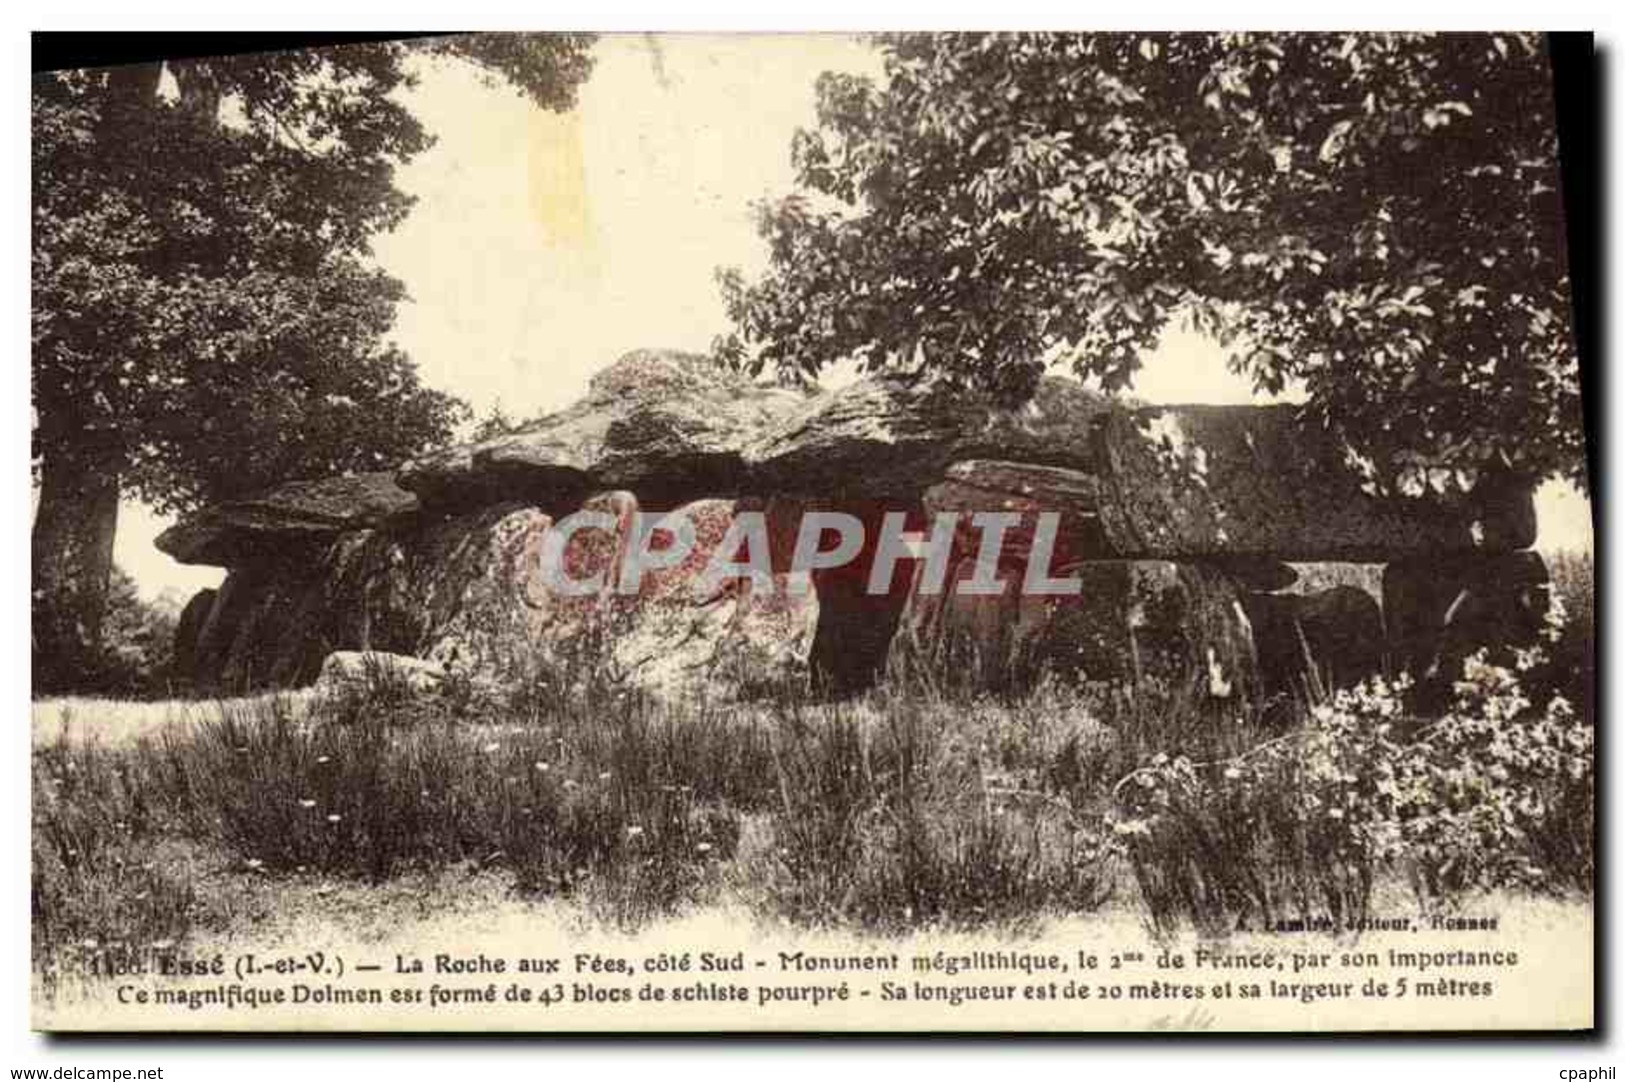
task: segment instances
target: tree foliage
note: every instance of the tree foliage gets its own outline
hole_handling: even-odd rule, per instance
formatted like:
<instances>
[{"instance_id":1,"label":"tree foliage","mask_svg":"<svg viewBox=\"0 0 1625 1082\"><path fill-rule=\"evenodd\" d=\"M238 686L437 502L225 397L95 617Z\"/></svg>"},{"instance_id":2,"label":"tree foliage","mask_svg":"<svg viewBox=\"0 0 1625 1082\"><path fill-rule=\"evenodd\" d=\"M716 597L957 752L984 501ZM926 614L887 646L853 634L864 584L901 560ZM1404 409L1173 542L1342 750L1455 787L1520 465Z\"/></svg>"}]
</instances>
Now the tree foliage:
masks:
<instances>
[{"instance_id":1,"label":"tree foliage","mask_svg":"<svg viewBox=\"0 0 1625 1082\"><path fill-rule=\"evenodd\" d=\"M565 108L588 69L587 38L573 35L480 35L50 73L36 78L33 89L32 405L39 498L33 529L33 673L36 692L91 687L108 668L104 630L119 498L134 493L165 512L241 496L293 477L382 469L445 439L467 409L455 398L423 386L410 359L386 339L404 290L372 262L371 239L401 221L412 201L394 186L394 169L432 142L400 98L414 80L411 54L459 58L550 108Z\"/></svg>"},{"instance_id":2,"label":"tree foliage","mask_svg":"<svg viewBox=\"0 0 1625 1082\"><path fill-rule=\"evenodd\" d=\"M368 44L41 75L33 93L33 377L37 456L72 457L119 476L121 487L167 510L237 496L287 478L384 467L446 437L463 408L455 399L421 385L411 360L385 339L404 290L371 262L371 239L401 221L412 201L394 185L394 169L433 141L402 102L400 92L414 83L413 53L469 60L547 108L565 108L588 68L587 38L567 35L491 35Z\"/></svg>"},{"instance_id":3,"label":"tree foliage","mask_svg":"<svg viewBox=\"0 0 1625 1082\"><path fill-rule=\"evenodd\" d=\"M825 73L818 82L818 127L794 137L798 191L759 210L771 264L760 281L719 275L735 329L717 348L734 365L805 380L838 358L978 385L1016 402L1031 394L1045 366L1063 362L1112 390L1125 387L1170 322L1195 328L1231 348L1231 366L1271 392L1296 383L1308 392L1305 422L1337 426L1376 485L1407 491L1471 484L1484 468L1583 479L1583 432L1569 309L1550 72L1541 39L1527 34L882 35L883 80Z\"/></svg>"}]
</instances>

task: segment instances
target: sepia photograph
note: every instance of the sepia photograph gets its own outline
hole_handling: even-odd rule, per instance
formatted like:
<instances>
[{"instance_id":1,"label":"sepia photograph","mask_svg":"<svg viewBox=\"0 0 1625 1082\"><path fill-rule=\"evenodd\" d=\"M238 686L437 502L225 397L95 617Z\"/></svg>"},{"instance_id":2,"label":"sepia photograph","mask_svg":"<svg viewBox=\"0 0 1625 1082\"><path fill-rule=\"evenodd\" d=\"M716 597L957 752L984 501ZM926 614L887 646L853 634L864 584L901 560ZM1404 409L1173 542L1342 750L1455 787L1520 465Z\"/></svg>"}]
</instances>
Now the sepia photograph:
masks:
<instances>
[{"instance_id":1,"label":"sepia photograph","mask_svg":"<svg viewBox=\"0 0 1625 1082\"><path fill-rule=\"evenodd\" d=\"M1569 103L1594 96L1590 36L1515 32L499 33L375 35L35 35L30 102L30 1025L41 1032L783 1034L1595 1032L1597 842L1593 371L1575 309L1587 302L1575 238L1597 230L1574 171L1595 153Z\"/></svg>"}]
</instances>

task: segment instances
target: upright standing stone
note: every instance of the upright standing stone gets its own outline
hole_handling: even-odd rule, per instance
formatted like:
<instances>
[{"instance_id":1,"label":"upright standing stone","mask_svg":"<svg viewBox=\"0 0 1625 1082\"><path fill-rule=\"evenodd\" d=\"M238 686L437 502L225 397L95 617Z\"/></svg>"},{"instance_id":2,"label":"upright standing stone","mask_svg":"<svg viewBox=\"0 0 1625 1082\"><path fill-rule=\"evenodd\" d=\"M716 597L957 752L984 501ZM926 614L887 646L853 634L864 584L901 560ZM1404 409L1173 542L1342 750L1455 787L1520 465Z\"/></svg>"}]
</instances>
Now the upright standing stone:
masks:
<instances>
[{"instance_id":1,"label":"upright standing stone","mask_svg":"<svg viewBox=\"0 0 1625 1082\"><path fill-rule=\"evenodd\" d=\"M1471 558L1419 559L1390 563L1382 581L1389 644L1400 666L1416 677L1422 697L1436 705L1448 696L1450 684L1459 676L1463 659L1481 649L1490 649L1506 661L1507 649L1537 643L1550 604L1548 571L1540 554L1531 551Z\"/></svg>"}]
</instances>

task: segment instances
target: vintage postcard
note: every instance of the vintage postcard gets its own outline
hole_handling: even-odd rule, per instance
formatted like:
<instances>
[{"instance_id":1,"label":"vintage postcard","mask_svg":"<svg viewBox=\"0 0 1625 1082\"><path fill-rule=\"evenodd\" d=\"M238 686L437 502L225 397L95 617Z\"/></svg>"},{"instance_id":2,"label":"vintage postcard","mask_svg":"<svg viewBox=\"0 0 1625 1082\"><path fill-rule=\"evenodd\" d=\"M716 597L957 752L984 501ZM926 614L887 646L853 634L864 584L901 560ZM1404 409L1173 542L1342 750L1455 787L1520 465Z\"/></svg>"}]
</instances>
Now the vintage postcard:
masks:
<instances>
[{"instance_id":1,"label":"vintage postcard","mask_svg":"<svg viewBox=\"0 0 1625 1082\"><path fill-rule=\"evenodd\" d=\"M1574 50L1538 33L476 34L171 51L105 66L44 66L32 79L32 1024L43 1031L1026 1032L1585 1030L1594 1027L1595 717L1592 516L1569 250L1571 145L1556 92Z\"/></svg>"}]
</instances>

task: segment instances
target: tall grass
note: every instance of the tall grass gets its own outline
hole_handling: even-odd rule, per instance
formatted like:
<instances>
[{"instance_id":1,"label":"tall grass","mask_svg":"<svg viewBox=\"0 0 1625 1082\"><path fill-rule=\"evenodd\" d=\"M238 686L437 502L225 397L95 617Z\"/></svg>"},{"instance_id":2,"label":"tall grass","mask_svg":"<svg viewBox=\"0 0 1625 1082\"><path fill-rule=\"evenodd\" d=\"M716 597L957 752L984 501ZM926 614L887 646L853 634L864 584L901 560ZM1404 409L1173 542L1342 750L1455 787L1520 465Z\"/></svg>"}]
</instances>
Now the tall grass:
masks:
<instances>
[{"instance_id":1,"label":"tall grass","mask_svg":"<svg viewBox=\"0 0 1625 1082\"><path fill-rule=\"evenodd\" d=\"M192 735L163 743L156 780L194 836L213 836L246 861L273 871L305 870L382 879L401 870L461 861L510 869L522 890L580 895L617 922L634 923L701 897L717 861L729 857L736 840L732 808L764 801L768 759L759 733L718 715L683 717L644 698L623 699L613 711L562 710L546 722L508 720L528 713L528 703L475 722L423 700L410 705L388 688L350 687L299 719L276 700L243 710L228 708Z\"/></svg>"},{"instance_id":2,"label":"tall grass","mask_svg":"<svg viewBox=\"0 0 1625 1082\"><path fill-rule=\"evenodd\" d=\"M1551 649L1556 688L1571 696L1586 719L1595 719L1596 678L1595 667L1594 564L1593 555L1589 550L1573 551L1564 550L1547 554L1553 599L1562 608L1564 624Z\"/></svg>"},{"instance_id":3,"label":"tall grass","mask_svg":"<svg viewBox=\"0 0 1625 1082\"><path fill-rule=\"evenodd\" d=\"M31 911L36 956L46 957L62 951L97 955L119 965L140 960L154 945L171 944L191 927L195 901L184 839L180 840L151 776L152 759L144 755L104 750L96 743L64 742L35 750L32 767Z\"/></svg>"},{"instance_id":4,"label":"tall grass","mask_svg":"<svg viewBox=\"0 0 1625 1082\"><path fill-rule=\"evenodd\" d=\"M853 925L882 930L916 925L969 926L1022 923L1040 917L1096 908L1108 894L1099 845L1099 813L1086 802L1074 803L1052 769L1062 756L1077 755L1081 733L1061 738L1032 724L1041 711L1021 712L988 700L960 702L950 710L940 701L882 692L863 702L786 715L774 746L779 798L771 829L772 848L762 862L761 889L771 905L798 923ZM1025 740L1011 733L1025 728Z\"/></svg>"},{"instance_id":5,"label":"tall grass","mask_svg":"<svg viewBox=\"0 0 1625 1082\"><path fill-rule=\"evenodd\" d=\"M867 928L1021 926L1119 899L1136 901L1160 932L1192 925L1210 934L1297 916L1357 921L1383 880L1410 884L1429 904L1482 889L1589 890L1593 870L1590 714L1569 709L1575 658L1590 657L1573 605L1554 663L1514 672L1483 666L1447 718L1411 718L1391 685L1258 712L1201 699L1185 689L1037 683L993 694L899 670L868 694L831 703L787 683L750 702L655 701L583 658L563 672L536 668L495 687L454 678L427 694L385 667L329 691L214 704L212 715L111 748L90 739L37 740L34 758L33 906L40 958L89 942L132 950L181 938L206 907L210 877L319 875L375 882L462 865L502 876L521 894L564 896L623 928L726 897L800 924Z\"/></svg>"}]
</instances>

